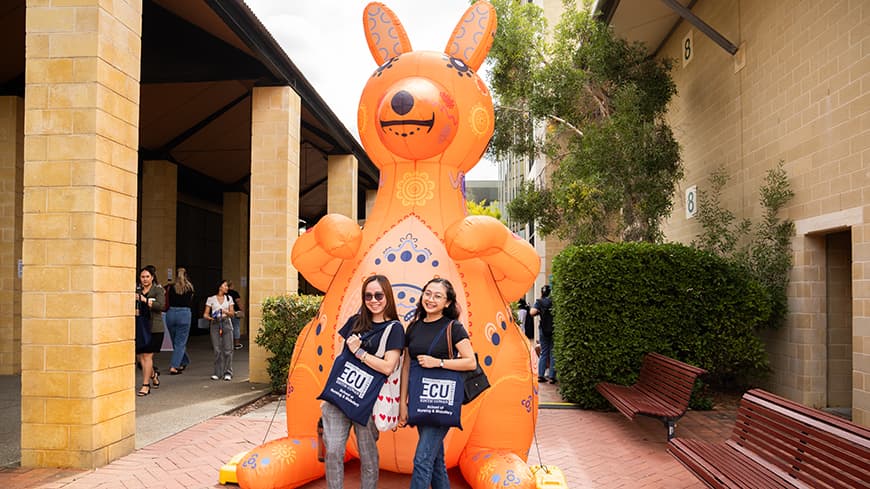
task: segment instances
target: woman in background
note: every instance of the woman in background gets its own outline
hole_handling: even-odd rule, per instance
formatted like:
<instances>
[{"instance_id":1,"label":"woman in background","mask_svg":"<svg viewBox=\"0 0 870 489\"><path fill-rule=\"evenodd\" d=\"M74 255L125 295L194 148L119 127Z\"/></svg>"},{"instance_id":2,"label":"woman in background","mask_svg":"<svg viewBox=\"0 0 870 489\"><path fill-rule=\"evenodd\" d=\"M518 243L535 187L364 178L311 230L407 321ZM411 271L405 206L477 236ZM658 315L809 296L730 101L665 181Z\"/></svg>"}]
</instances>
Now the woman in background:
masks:
<instances>
[{"instance_id":1,"label":"woman in background","mask_svg":"<svg viewBox=\"0 0 870 489\"><path fill-rule=\"evenodd\" d=\"M160 388L159 373L154 369L153 360L154 354L159 352L162 346L164 333L164 325L162 317L165 298L165 291L156 281L152 266L145 266L139 272L139 287L137 287L137 316L149 316L150 328L150 341L141 347L137 347L137 360L141 366L143 374L143 381L137 395L141 397L149 395L152 388Z\"/></svg>"},{"instance_id":2,"label":"woman in background","mask_svg":"<svg viewBox=\"0 0 870 489\"><path fill-rule=\"evenodd\" d=\"M171 336L173 347L169 373L175 375L182 373L190 362L186 350L186 346L190 332L194 294L194 286L189 280L185 267L179 267L176 272L176 279L174 283L167 285L168 289L169 306L165 318L166 326Z\"/></svg>"},{"instance_id":3,"label":"woman in background","mask_svg":"<svg viewBox=\"0 0 870 489\"><path fill-rule=\"evenodd\" d=\"M203 317L210 320L210 333L214 354L214 370L211 379L218 380L222 378L226 381L231 381L233 372L232 368L233 350L233 329L231 319L235 315L232 298L228 295L228 284L226 280L221 280L218 284L216 294L207 298Z\"/></svg>"}]
</instances>

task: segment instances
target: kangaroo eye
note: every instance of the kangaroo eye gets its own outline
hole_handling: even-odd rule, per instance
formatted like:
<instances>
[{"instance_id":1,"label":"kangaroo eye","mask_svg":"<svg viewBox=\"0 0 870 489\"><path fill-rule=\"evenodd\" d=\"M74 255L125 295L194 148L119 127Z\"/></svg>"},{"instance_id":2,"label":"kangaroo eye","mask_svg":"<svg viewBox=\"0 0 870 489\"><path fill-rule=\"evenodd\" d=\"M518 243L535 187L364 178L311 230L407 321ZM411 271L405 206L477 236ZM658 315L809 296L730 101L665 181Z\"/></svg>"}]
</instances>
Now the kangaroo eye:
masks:
<instances>
[{"instance_id":1,"label":"kangaroo eye","mask_svg":"<svg viewBox=\"0 0 870 489\"><path fill-rule=\"evenodd\" d=\"M457 71L457 75L461 77L464 76L471 77L474 71L468 67L462 60L454 57L450 57L447 65L446 66Z\"/></svg>"}]
</instances>

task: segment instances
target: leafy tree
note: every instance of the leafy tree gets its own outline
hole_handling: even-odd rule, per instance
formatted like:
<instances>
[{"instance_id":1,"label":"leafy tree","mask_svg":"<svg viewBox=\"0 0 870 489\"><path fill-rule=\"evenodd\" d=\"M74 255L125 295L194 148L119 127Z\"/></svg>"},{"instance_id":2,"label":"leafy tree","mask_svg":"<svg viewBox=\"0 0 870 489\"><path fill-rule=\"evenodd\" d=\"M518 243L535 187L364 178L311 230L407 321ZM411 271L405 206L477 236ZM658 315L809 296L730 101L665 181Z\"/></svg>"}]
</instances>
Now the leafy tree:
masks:
<instances>
[{"instance_id":1,"label":"leafy tree","mask_svg":"<svg viewBox=\"0 0 870 489\"><path fill-rule=\"evenodd\" d=\"M736 216L721 203L721 193L729 178L723 167L716 169L710 176L710 190L699 189L698 220L702 230L693 242L693 246L731 260L750 271L766 288L771 296L773 304L773 312L770 325L776 327L784 322L787 312L787 289L792 261L791 240L796 230L792 220L779 218L780 212L794 196L784 168L782 160L778 165L766 172L764 183L759 190L761 202L764 211L762 221L754 225L750 219L736 220Z\"/></svg>"},{"instance_id":2,"label":"leafy tree","mask_svg":"<svg viewBox=\"0 0 870 489\"><path fill-rule=\"evenodd\" d=\"M610 28L570 0L563 0L564 12L551 37L540 7L514 0L495 0L499 26L490 55L492 61L491 82L496 101L496 130L489 150L494 159L547 156L549 178L525 186L507 208L511 220L521 222L538 221L538 231L579 243L606 241L655 241L661 238L660 222L671 212L675 187L682 175L678 144L664 118L668 102L677 90L670 76L672 61L650 58L641 44L630 44L616 37Z\"/></svg>"},{"instance_id":3,"label":"leafy tree","mask_svg":"<svg viewBox=\"0 0 870 489\"><path fill-rule=\"evenodd\" d=\"M500 208L498 206L498 202L490 202L487 206L485 198L479 202L470 201L466 201L467 210L469 215L484 215L492 217L501 221L502 216Z\"/></svg>"}]
</instances>

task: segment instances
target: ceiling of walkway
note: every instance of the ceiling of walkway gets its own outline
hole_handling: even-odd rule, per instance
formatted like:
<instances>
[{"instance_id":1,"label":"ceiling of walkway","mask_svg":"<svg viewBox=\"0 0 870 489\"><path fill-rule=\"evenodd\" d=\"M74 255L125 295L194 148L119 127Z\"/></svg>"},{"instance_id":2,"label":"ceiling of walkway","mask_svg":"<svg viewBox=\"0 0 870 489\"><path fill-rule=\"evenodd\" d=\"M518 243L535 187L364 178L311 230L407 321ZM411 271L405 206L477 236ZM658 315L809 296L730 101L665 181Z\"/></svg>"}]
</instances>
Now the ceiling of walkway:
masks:
<instances>
[{"instance_id":1,"label":"ceiling of walkway","mask_svg":"<svg viewBox=\"0 0 870 489\"><path fill-rule=\"evenodd\" d=\"M360 161L359 194L364 199L366 189L377 189L378 174L361 147L248 8L242 0L143 0L142 57L140 106L140 160L169 160L179 166L179 192L208 201L218 200L223 191L248 191L250 172L251 93L255 86L292 86L302 97L300 199L300 217L312 224L326 213L326 163L328 155L355 154ZM25 0L6 0L0 3L0 45L4 46L4 54L0 60L0 95L24 95Z\"/></svg>"},{"instance_id":2,"label":"ceiling of walkway","mask_svg":"<svg viewBox=\"0 0 870 489\"><path fill-rule=\"evenodd\" d=\"M619 36L629 41L637 41L643 43L647 48L649 53L655 55L682 19L678 14L660 0L599 0L598 9L605 20L609 22ZM690 9L698 0L677 0L679 4Z\"/></svg>"}]
</instances>

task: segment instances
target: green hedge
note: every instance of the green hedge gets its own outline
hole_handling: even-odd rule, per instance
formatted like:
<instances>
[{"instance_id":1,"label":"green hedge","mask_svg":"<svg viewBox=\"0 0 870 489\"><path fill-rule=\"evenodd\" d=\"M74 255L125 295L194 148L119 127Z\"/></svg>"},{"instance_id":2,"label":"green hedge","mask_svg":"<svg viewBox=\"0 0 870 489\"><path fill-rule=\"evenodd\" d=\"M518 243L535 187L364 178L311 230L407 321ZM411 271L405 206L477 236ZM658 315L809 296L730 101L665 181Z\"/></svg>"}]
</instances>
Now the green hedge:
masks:
<instances>
[{"instance_id":1,"label":"green hedge","mask_svg":"<svg viewBox=\"0 0 870 489\"><path fill-rule=\"evenodd\" d=\"M272 390L276 392L284 392L286 386L288 371L293 351L297 338L303 327L315 317L322 301L322 296L288 294L280 296L267 297L263 303L261 324L255 342L273 355L268 358L268 372L270 377Z\"/></svg>"},{"instance_id":2,"label":"green hedge","mask_svg":"<svg viewBox=\"0 0 870 489\"><path fill-rule=\"evenodd\" d=\"M569 247L555 258L553 268L553 293L555 317L555 353L561 393L567 400L588 408L603 408L609 405L593 388L600 380L629 385L635 382L644 353L654 351L703 368L710 373L705 379L715 383L745 382L768 371L766 352L755 331L768 321L771 313L771 300L765 289L743 270L711 254L678 244L619 243Z\"/></svg>"}]
</instances>

